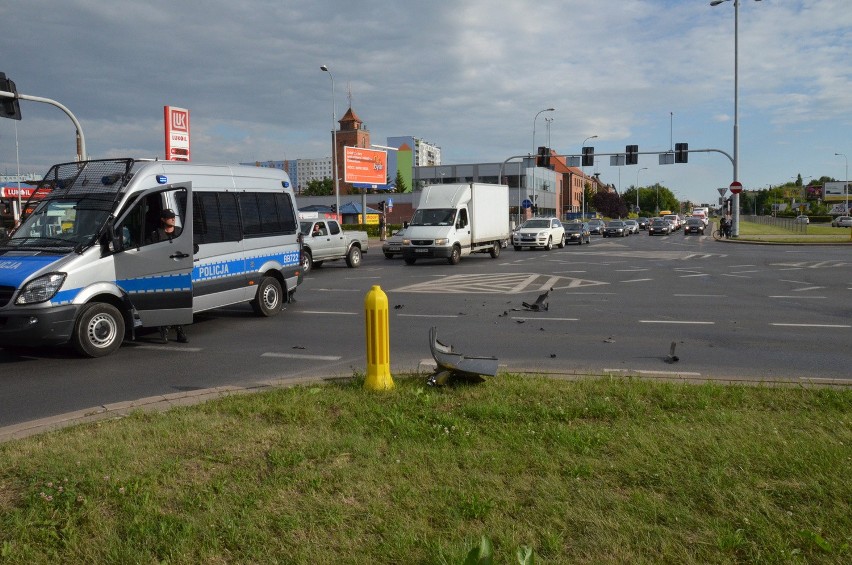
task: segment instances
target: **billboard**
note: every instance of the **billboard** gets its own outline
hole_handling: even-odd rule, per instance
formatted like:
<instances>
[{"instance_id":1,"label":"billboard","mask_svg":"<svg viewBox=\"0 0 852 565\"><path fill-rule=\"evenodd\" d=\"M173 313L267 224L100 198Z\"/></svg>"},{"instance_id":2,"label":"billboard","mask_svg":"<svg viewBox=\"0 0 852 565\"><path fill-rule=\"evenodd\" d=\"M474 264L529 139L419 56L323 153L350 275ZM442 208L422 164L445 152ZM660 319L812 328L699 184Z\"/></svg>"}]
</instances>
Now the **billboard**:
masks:
<instances>
[{"instance_id":1,"label":"billboard","mask_svg":"<svg viewBox=\"0 0 852 565\"><path fill-rule=\"evenodd\" d=\"M345 146L344 151L344 183L360 183L382 185L387 184L387 155L385 151Z\"/></svg>"},{"instance_id":2,"label":"billboard","mask_svg":"<svg viewBox=\"0 0 852 565\"><path fill-rule=\"evenodd\" d=\"M823 201L835 201L846 200L849 191L849 187L844 192L844 181L829 181L824 183L823 190Z\"/></svg>"},{"instance_id":3,"label":"billboard","mask_svg":"<svg viewBox=\"0 0 852 565\"><path fill-rule=\"evenodd\" d=\"M190 122L189 111L186 109L168 106L164 106L165 144L165 159L172 161L190 161Z\"/></svg>"}]
</instances>

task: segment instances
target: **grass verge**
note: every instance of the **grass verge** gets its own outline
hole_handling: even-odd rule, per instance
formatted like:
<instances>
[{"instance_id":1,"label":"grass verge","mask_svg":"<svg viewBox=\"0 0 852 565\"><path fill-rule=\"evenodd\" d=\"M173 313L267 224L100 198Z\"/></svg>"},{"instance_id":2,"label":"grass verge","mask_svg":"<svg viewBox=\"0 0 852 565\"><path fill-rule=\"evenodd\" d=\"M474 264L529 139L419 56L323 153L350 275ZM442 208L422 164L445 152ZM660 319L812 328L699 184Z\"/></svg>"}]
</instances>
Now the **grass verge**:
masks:
<instances>
[{"instance_id":1,"label":"grass verge","mask_svg":"<svg viewBox=\"0 0 852 565\"><path fill-rule=\"evenodd\" d=\"M363 379L226 398L202 405L86 425L0 445L0 561L7 563L229 563L461 563L484 534L493 541L496 562L513 563L517 549L528 545L540 563L846 563L852 555L852 394L851 390L679 384L616 379L565 381L502 375L483 384L428 388L420 378L398 378L393 392L378 393L362 390Z\"/></svg>"}]
</instances>

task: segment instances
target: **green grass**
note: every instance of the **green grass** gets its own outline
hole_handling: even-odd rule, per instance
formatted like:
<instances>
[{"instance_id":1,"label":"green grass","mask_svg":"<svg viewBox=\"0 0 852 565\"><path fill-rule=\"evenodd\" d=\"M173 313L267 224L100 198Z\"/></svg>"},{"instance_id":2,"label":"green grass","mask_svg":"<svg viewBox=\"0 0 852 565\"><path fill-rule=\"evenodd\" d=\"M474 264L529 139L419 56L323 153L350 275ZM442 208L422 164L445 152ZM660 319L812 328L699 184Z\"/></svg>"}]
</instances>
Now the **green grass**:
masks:
<instances>
[{"instance_id":1,"label":"green grass","mask_svg":"<svg viewBox=\"0 0 852 565\"><path fill-rule=\"evenodd\" d=\"M461 563L483 535L492 539L496 563L512 563L520 546L533 548L538 563L848 563L852 558L852 390L679 384L615 379L568 381L501 375L483 384L428 388L423 378L396 378L396 390L380 393L362 390L363 379L231 397L201 405L80 426L0 445L0 563Z\"/></svg>"},{"instance_id":2,"label":"green grass","mask_svg":"<svg viewBox=\"0 0 852 565\"><path fill-rule=\"evenodd\" d=\"M740 216L740 224L739 237L749 241L773 241L787 243L852 243L852 230L848 228L838 228L832 227L828 224L809 224L804 232L797 232L782 227L749 222L747 216Z\"/></svg>"}]
</instances>

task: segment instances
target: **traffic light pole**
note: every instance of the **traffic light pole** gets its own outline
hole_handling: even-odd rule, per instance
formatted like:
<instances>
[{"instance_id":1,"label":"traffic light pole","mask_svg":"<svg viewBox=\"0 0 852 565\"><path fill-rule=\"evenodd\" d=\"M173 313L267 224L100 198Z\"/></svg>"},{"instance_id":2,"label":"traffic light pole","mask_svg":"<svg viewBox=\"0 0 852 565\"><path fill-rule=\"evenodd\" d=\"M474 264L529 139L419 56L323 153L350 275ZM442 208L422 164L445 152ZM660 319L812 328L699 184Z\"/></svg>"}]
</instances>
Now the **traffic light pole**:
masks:
<instances>
[{"instance_id":1,"label":"traffic light pole","mask_svg":"<svg viewBox=\"0 0 852 565\"><path fill-rule=\"evenodd\" d=\"M75 126L77 137L76 139L77 143L76 153L77 152L77 161L82 161L86 159L86 151L85 140L81 126L78 120L69 109L57 101L46 98L14 93L6 91L0 91L0 97L9 98L15 98L19 99L45 103L52 105L60 109L71 119Z\"/></svg>"},{"instance_id":2,"label":"traffic light pole","mask_svg":"<svg viewBox=\"0 0 852 565\"><path fill-rule=\"evenodd\" d=\"M685 153L719 153L727 157L733 166L736 166L735 160L731 155L724 151L719 149L690 149L681 151ZM501 164L498 179L498 183L502 182L505 167L509 161L516 159L529 159L530 155L517 155L506 158ZM672 151L666 151L660 152L658 151L642 152L636 151L634 155L653 155L672 154ZM551 154L551 159L555 157L568 158L581 158L585 155L579 154ZM626 154L622 152L614 153L596 153L590 154L593 158L597 156L620 156Z\"/></svg>"}]
</instances>

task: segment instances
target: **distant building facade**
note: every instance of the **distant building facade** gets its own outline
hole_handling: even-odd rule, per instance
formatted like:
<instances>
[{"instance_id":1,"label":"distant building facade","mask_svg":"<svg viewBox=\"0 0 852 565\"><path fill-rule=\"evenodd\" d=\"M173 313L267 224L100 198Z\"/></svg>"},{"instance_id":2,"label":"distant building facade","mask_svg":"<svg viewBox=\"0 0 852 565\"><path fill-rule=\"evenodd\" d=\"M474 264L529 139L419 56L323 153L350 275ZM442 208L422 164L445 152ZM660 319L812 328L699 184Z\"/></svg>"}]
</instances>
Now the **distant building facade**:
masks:
<instances>
[{"instance_id":1,"label":"distant building facade","mask_svg":"<svg viewBox=\"0 0 852 565\"><path fill-rule=\"evenodd\" d=\"M328 156L329 157L300 159L279 161L258 161L247 163L240 163L244 165L273 168L284 170L289 176L294 189L297 194L301 194L307 187L310 182L314 180L320 181L324 179L333 177L332 170L332 158Z\"/></svg>"},{"instance_id":2,"label":"distant building facade","mask_svg":"<svg viewBox=\"0 0 852 565\"><path fill-rule=\"evenodd\" d=\"M441 148L434 144L412 136L398 136L396 137L388 137L386 143L388 147L396 148L397 151L388 151L388 176L391 183L395 182L399 170L408 192L413 189L414 167L431 166L441 166Z\"/></svg>"}]
</instances>

